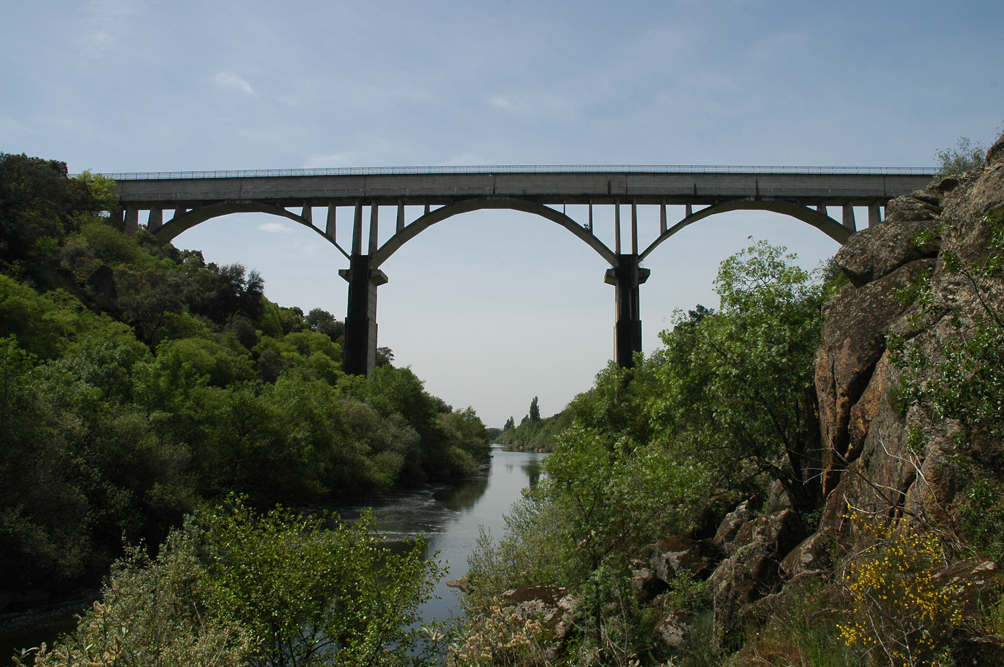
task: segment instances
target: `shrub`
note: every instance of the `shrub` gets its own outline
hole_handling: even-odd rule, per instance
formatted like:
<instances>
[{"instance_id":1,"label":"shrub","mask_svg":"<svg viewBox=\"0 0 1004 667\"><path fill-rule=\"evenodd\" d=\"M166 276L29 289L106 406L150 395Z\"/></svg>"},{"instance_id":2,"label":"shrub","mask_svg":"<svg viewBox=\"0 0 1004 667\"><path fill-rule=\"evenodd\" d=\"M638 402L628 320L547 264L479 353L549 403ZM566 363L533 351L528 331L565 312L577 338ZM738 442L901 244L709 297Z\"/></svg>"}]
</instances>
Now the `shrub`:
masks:
<instances>
[{"instance_id":1,"label":"shrub","mask_svg":"<svg viewBox=\"0 0 1004 667\"><path fill-rule=\"evenodd\" d=\"M102 592L102 599L82 616L75 631L59 639L49 652L43 644L34 661L35 667L68 667L80 665L99 667L141 667L185 665L212 665L223 667L244 665L255 642L247 629L225 618L212 605L204 572L199 560L199 545L203 536L201 531L190 519L181 530L172 533L156 561L150 561L140 549L134 549L114 566L110 580ZM14 658L14 664L20 666L27 653Z\"/></svg>"},{"instance_id":2,"label":"shrub","mask_svg":"<svg viewBox=\"0 0 1004 667\"><path fill-rule=\"evenodd\" d=\"M847 646L861 646L880 655L888 664L898 666L942 665L951 633L962 621L962 610L956 599L956 592L939 586L935 580L935 572L944 566L945 555L939 538L932 532L919 530L903 522L891 523L872 517L864 517L855 512L849 518L874 540L874 545L850 563L845 574L845 582L852 605L852 619L839 626Z\"/></svg>"},{"instance_id":3,"label":"shrub","mask_svg":"<svg viewBox=\"0 0 1004 667\"><path fill-rule=\"evenodd\" d=\"M935 156L939 164L937 175L942 176L956 175L976 170L982 167L987 148L977 141L974 145L968 137L961 137L957 143L957 147L944 150L935 150Z\"/></svg>"}]
</instances>

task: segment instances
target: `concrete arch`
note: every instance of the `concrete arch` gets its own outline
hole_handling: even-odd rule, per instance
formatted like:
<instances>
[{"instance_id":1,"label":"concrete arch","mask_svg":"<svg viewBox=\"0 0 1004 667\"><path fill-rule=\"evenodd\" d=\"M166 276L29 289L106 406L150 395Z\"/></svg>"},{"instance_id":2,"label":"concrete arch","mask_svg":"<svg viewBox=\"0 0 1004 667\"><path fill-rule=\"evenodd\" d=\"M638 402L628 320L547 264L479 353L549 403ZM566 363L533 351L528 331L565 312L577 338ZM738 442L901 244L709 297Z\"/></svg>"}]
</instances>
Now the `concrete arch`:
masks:
<instances>
[{"instance_id":1,"label":"concrete arch","mask_svg":"<svg viewBox=\"0 0 1004 667\"><path fill-rule=\"evenodd\" d=\"M542 204L519 199L499 198L478 198L464 200L429 212L408 225L385 242L372 256L372 267L377 268L405 243L436 223L459 214L486 209L507 209L539 215L560 225L590 246L613 267L618 267L617 255L588 230L566 215Z\"/></svg>"},{"instance_id":2,"label":"concrete arch","mask_svg":"<svg viewBox=\"0 0 1004 667\"><path fill-rule=\"evenodd\" d=\"M351 256L333 240L304 217L290 212L282 207L256 203L221 203L198 208L185 214L178 218L174 218L151 232L160 244L168 243L185 231L197 225L210 219L236 213L264 213L284 217L305 226L321 235L324 239L336 247L348 260Z\"/></svg>"},{"instance_id":3,"label":"concrete arch","mask_svg":"<svg viewBox=\"0 0 1004 667\"><path fill-rule=\"evenodd\" d=\"M644 260L657 246L689 225L716 214L739 210L766 210L790 216L815 227L842 245L849 239L854 232L828 216L801 205L787 202L770 200L736 200L713 205L692 214L670 228L650 245L639 257L639 261Z\"/></svg>"}]
</instances>

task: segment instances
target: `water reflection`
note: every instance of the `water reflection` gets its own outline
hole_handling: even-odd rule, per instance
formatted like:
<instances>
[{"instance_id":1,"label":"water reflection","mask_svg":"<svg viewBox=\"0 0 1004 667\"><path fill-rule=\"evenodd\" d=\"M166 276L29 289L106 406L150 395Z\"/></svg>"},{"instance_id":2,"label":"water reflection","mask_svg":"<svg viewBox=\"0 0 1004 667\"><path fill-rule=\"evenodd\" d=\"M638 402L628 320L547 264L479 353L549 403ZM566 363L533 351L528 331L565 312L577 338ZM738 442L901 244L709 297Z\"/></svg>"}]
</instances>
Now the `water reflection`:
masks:
<instances>
[{"instance_id":1,"label":"water reflection","mask_svg":"<svg viewBox=\"0 0 1004 667\"><path fill-rule=\"evenodd\" d=\"M534 488L538 483L541 473L540 458L536 458L522 464L521 467L527 479L527 484L530 488Z\"/></svg>"},{"instance_id":2,"label":"water reflection","mask_svg":"<svg viewBox=\"0 0 1004 667\"><path fill-rule=\"evenodd\" d=\"M483 477L464 481L451 489L443 489L434 493L433 497L437 500L444 503L448 509L457 512L465 510L471 510L485 493L489 483L489 475L485 473Z\"/></svg>"},{"instance_id":3,"label":"water reflection","mask_svg":"<svg viewBox=\"0 0 1004 667\"><path fill-rule=\"evenodd\" d=\"M537 484L540 477L540 462L546 454L495 449L490 467L480 477L452 486L444 485L433 488L399 493L377 499L372 504L376 527L394 541L400 541L418 534L426 536L429 554L438 553L438 559L449 571L433 592L434 598L421 607L423 620L447 619L460 608L456 590L445 586L445 580L461 578L467 571L467 557L476 546L480 525L497 537L504 532L503 516L520 497L523 489ZM355 520L364 508L360 506L338 508L343 519Z\"/></svg>"}]
</instances>

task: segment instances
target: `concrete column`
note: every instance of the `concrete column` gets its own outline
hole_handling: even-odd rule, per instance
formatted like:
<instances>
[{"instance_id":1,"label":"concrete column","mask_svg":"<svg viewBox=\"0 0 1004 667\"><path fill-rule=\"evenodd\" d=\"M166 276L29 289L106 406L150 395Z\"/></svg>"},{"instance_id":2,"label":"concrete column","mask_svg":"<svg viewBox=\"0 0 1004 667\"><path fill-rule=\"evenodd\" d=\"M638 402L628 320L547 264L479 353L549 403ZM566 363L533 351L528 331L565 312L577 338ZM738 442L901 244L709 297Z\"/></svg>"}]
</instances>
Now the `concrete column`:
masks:
<instances>
[{"instance_id":1,"label":"concrete column","mask_svg":"<svg viewBox=\"0 0 1004 667\"><path fill-rule=\"evenodd\" d=\"M404 205L402 201L398 201L398 205L396 227L396 233L400 233L404 230L405 224L405 214Z\"/></svg>"},{"instance_id":2,"label":"concrete column","mask_svg":"<svg viewBox=\"0 0 1004 667\"><path fill-rule=\"evenodd\" d=\"M660 236L666 234L668 228L667 219L667 213L665 200L664 199L660 207Z\"/></svg>"},{"instance_id":3,"label":"concrete column","mask_svg":"<svg viewBox=\"0 0 1004 667\"><path fill-rule=\"evenodd\" d=\"M693 205L690 203L686 203L685 217L690 218L693 214Z\"/></svg>"},{"instance_id":4,"label":"concrete column","mask_svg":"<svg viewBox=\"0 0 1004 667\"><path fill-rule=\"evenodd\" d=\"M325 234L332 242L336 242L336 210L337 208L333 203L329 203L325 230Z\"/></svg>"},{"instance_id":5,"label":"concrete column","mask_svg":"<svg viewBox=\"0 0 1004 667\"><path fill-rule=\"evenodd\" d=\"M620 203L618 199L615 203L615 253L619 256L621 253L621 231L620 208Z\"/></svg>"},{"instance_id":6,"label":"concrete column","mask_svg":"<svg viewBox=\"0 0 1004 667\"><path fill-rule=\"evenodd\" d=\"M635 201L632 201L631 206L631 218L632 254L637 255L638 253L638 230L637 209L637 205Z\"/></svg>"},{"instance_id":7,"label":"concrete column","mask_svg":"<svg viewBox=\"0 0 1004 667\"><path fill-rule=\"evenodd\" d=\"M303 218L312 225L312 207L306 202L302 208L301 215L302 219Z\"/></svg>"},{"instance_id":8,"label":"concrete column","mask_svg":"<svg viewBox=\"0 0 1004 667\"><path fill-rule=\"evenodd\" d=\"M371 216L369 230L369 255L375 254L378 248L378 213L379 207L375 202L371 202Z\"/></svg>"},{"instance_id":9,"label":"concrete column","mask_svg":"<svg viewBox=\"0 0 1004 667\"><path fill-rule=\"evenodd\" d=\"M175 211L172 220L178 219L185 215L189 211L184 207L179 207L175 209Z\"/></svg>"},{"instance_id":10,"label":"concrete column","mask_svg":"<svg viewBox=\"0 0 1004 667\"><path fill-rule=\"evenodd\" d=\"M355 210L352 239L352 256L362 255L362 206L361 202L356 202L355 206Z\"/></svg>"},{"instance_id":11,"label":"concrete column","mask_svg":"<svg viewBox=\"0 0 1004 667\"><path fill-rule=\"evenodd\" d=\"M843 209L842 222L843 226L852 231L856 231L856 226L853 205L849 203L843 205Z\"/></svg>"},{"instance_id":12,"label":"concrete column","mask_svg":"<svg viewBox=\"0 0 1004 667\"><path fill-rule=\"evenodd\" d=\"M349 283L343 354L343 371L350 374L370 376L376 363L377 333L376 311L377 305L377 287L389 281L384 273L372 267L370 255L353 255L350 262L350 268L338 272Z\"/></svg>"},{"instance_id":13,"label":"concrete column","mask_svg":"<svg viewBox=\"0 0 1004 667\"><path fill-rule=\"evenodd\" d=\"M593 205L590 199L588 206L588 229L590 233L593 233Z\"/></svg>"},{"instance_id":14,"label":"concrete column","mask_svg":"<svg viewBox=\"0 0 1004 667\"><path fill-rule=\"evenodd\" d=\"M126 234L133 235L138 231L138 209L129 207L131 208L126 208L124 222L124 230Z\"/></svg>"},{"instance_id":15,"label":"concrete column","mask_svg":"<svg viewBox=\"0 0 1004 667\"><path fill-rule=\"evenodd\" d=\"M869 219L868 224L869 228L874 227L880 224L881 220L879 204L876 202L874 202L869 205Z\"/></svg>"},{"instance_id":16,"label":"concrete column","mask_svg":"<svg viewBox=\"0 0 1004 667\"><path fill-rule=\"evenodd\" d=\"M605 282L615 286L614 360L621 366L627 368L633 367L633 353L642 351L642 331L639 300L640 296L639 285L644 283L650 275L650 270L638 267L638 254L625 255L618 254L618 267L606 270Z\"/></svg>"},{"instance_id":17,"label":"concrete column","mask_svg":"<svg viewBox=\"0 0 1004 667\"><path fill-rule=\"evenodd\" d=\"M163 210L158 207L153 207L150 211L147 228L149 231L153 232L160 228L163 224Z\"/></svg>"}]
</instances>

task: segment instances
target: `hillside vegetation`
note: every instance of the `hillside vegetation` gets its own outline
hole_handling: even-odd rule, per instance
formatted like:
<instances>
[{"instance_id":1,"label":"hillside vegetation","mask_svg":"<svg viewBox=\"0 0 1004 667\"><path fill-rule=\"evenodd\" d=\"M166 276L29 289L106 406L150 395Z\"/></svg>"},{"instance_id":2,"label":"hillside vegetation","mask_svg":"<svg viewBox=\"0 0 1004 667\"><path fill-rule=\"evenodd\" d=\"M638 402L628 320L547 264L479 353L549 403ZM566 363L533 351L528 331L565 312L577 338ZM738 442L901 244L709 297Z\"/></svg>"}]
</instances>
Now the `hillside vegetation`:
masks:
<instances>
[{"instance_id":1,"label":"hillside vegetation","mask_svg":"<svg viewBox=\"0 0 1004 667\"><path fill-rule=\"evenodd\" d=\"M539 484L513 509L501 536L482 535L470 563L465 601L469 622L450 658L454 667L500 665L806 666L821 667L1004 664L1004 600L996 572L1004 551L1001 482L1004 322L1004 137L984 154L962 141L958 150L939 152L943 172L927 189L889 201L884 222L854 235L825 271L803 272L783 250L761 242L722 263L716 283L722 307L678 313L674 328L661 334L662 347L630 370L611 365L563 411L570 423L556 436Z\"/></svg>"},{"instance_id":2,"label":"hillside vegetation","mask_svg":"<svg viewBox=\"0 0 1004 667\"><path fill-rule=\"evenodd\" d=\"M455 411L423 389L422 381L408 369L382 365L369 380L341 373L342 323L325 311L281 307L265 298L263 277L241 266L207 263L200 252L159 245L143 228L130 237L110 221L119 210L111 181L87 173L70 179L64 163L0 153L0 569L3 589L18 592L68 585L93 565L107 564L127 544L159 545L173 527L202 503L240 493L252 507L316 504L388 491L392 487L472 475L490 450L484 426L472 409Z\"/></svg>"}]
</instances>

